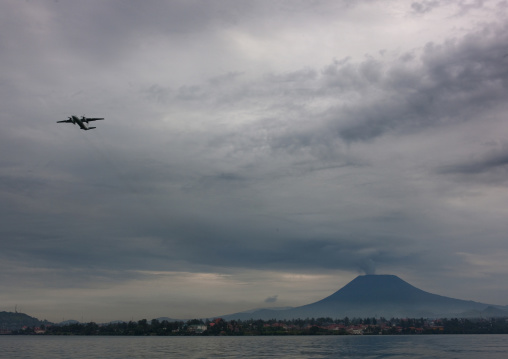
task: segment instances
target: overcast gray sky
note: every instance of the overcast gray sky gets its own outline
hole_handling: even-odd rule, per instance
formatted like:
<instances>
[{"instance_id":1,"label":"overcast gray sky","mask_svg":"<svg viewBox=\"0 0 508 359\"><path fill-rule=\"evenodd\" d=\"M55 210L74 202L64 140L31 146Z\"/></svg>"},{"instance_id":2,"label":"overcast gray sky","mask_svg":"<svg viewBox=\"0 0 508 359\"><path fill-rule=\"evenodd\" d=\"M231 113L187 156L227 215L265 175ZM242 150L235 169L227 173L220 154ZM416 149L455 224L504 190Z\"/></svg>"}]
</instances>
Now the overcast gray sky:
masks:
<instances>
[{"instance_id":1,"label":"overcast gray sky","mask_svg":"<svg viewBox=\"0 0 508 359\"><path fill-rule=\"evenodd\" d=\"M221 315L254 308L304 305L329 295L362 273L394 274L424 290L451 297L508 305L508 123L508 1L415 1L91 1L9 0L0 2L0 310L17 310L53 321L72 319L97 322L161 317L190 318ZM71 115L107 118L86 132L71 124L55 124Z\"/></svg>"}]
</instances>

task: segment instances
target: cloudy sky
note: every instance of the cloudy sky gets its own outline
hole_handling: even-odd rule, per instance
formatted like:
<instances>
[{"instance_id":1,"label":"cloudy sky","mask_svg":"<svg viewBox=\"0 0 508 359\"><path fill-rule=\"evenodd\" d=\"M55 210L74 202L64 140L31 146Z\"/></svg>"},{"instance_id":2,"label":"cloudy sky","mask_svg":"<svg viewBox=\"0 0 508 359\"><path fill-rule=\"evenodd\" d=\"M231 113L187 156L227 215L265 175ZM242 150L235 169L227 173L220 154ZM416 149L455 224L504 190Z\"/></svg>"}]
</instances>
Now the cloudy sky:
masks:
<instances>
[{"instance_id":1,"label":"cloudy sky","mask_svg":"<svg viewBox=\"0 0 508 359\"><path fill-rule=\"evenodd\" d=\"M508 35L508 2L503 0L412 1L237 1L91 1L9 0L0 2L0 311L20 311L53 321L72 319L98 322L162 317L185 318L216 316L254 308L304 305L329 295L361 274L394 274L424 290L451 297L507 305L508 289ZM71 115L107 118L86 132L71 124L55 124Z\"/></svg>"}]
</instances>

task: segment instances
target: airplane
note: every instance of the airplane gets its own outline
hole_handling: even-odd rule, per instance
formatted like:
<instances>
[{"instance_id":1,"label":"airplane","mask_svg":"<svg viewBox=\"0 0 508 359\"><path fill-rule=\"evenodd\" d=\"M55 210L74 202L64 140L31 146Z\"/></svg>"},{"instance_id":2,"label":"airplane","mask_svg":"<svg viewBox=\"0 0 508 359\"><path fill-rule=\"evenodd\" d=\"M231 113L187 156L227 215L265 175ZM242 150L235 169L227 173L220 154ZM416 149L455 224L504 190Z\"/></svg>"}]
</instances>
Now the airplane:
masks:
<instances>
[{"instance_id":1,"label":"airplane","mask_svg":"<svg viewBox=\"0 0 508 359\"><path fill-rule=\"evenodd\" d=\"M104 118L87 118L83 115L81 119L74 115L67 118L69 120L57 121L57 123L73 123L74 125L78 124L81 129L84 130L89 130L97 128L95 127L89 127L87 123L91 121L104 120Z\"/></svg>"}]
</instances>

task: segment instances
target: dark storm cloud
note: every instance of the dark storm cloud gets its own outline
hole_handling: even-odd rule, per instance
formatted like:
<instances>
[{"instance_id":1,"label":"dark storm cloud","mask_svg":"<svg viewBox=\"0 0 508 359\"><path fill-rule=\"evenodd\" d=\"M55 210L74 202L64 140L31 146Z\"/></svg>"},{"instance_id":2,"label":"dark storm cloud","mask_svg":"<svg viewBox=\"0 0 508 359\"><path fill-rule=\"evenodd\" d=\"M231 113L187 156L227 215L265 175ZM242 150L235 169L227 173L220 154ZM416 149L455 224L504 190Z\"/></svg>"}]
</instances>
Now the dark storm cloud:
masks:
<instances>
[{"instance_id":1,"label":"dark storm cloud","mask_svg":"<svg viewBox=\"0 0 508 359\"><path fill-rule=\"evenodd\" d=\"M170 97L172 95L173 91L171 88L167 87L163 87L159 85L151 85L150 87L142 91L148 98L156 101L157 102L163 103L167 101Z\"/></svg>"},{"instance_id":2,"label":"dark storm cloud","mask_svg":"<svg viewBox=\"0 0 508 359\"><path fill-rule=\"evenodd\" d=\"M479 161L466 164L458 165L453 168L449 169L449 172L453 172L467 174L475 174L493 171L501 169L505 171L508 164L508 152L498 155L496 154L484 159Z\"/></svg>"},{"instance_id":3,"label":"dark storm cloud","mask_svg":"<svg viewBox=\"0 0 508 359\"><path fill-rule=\"evenodd\" d=\"M429 12L434 8L440 5L438 1L431 1L425 0L427 1L415 2L411 3L411 7L415 13L417 13L421 14Z\"/></svg>"},{"instance_id":4,"label":"dark storm cloud","mask_svg":"<svg viewBox=\"0 0 508 359\"><path fill-rule=\"evenodd\" d=\"M181 269L190 270L198 264L201 268L222 266L230 268L248 268L255 269L261 267L267 270L317 271L321 269L353 269L360 272L373 273L377 263L409 263L415 255L410 253L403 243L409 238L398 238L365 232L363 238L334 237L330 234L326 235L314 235L302 224L295 223L290 227L281 222L274 226L269 225L275 219L265 220L253 218L238 218L226 208L220 207L221 213L229 219L222 219L225 223L230 222L226 227L219 222L207 223L195 218L187 224L171 231L173 235L178 234L178 238L164 240L164 246L159 248L160 253L166 248L164 255L169 259L166 264L156 261L152 262L153 268L166 269L175 269L169 258L183 258L179 263ZM394 249L398 246L399 250Z\"/></svg>"},{"instance_id":5,"label":"dark storm cloud","mask_svg":"<svg viewBox=\"0 0 508 359\"><path fill-rule=\"evenodd\" d=\"M244 73L241 72L229 72L227 73L222 75L216 76L210 79L209 82L211 85L216 86L226 85L230 83L239 77Z\"/></svg>"},{"instance_id":6,"label":"dark storm cloud","mask_svg":"<svg viewBox=\"0 0 508 359\"><path fill-rule=\"evenodd\" d=\"M416 49L401 56L398 60L389 62L369 56L364 61L355 62L350 59L336 61L319 72L309 68L285 74L272 74L259 81L241 80L240 74L232 73L210 80L211 87L204 84L182 87L174 91L155 85L150 90L154 99L164 98L170 105L179 101L191 102L200 107L227 105L240 108L265 101L267 117L229 133L215 135L215 140L207 140L215 150L223 144L235 150L249 151L253 147L260 149L284 150L294 154L304 151L317 158L336 157L342 143L349 144L360 141L370 141L389 133L404 134L418 132L434 126L443 126L475 120L478 116L482 116L485 109L497 106L508 96L508 72L504 34L506 26L486 26L482 30L459 39L452 39L439 43L429 43L422 49ZM314 106L313 102L319 98L327 100L328 105ZM222 88L217 88L218 78L227 79Z\"/></svg>"},{"instance_id":7,"label":"dark storm cloud","mask_svg":"<svg viewBox=\"0 0 508 359\"><path fill-rule=\"evenodd\" d=\"M339 126L339 136L346 141L363 141L373 139L391 131L414 131L425 127L456 122L469 121L480 115L485 108L497 103L508 95L508 69L506 60L503 55L507 49L503 38L504 28L493 27L467 36L463 39L450 41L438 45L429 43L418 58L408 62L404 59L387 68L378 68L374 74L384 73L381 80L379 75L368 76L362 68L366 63L352 68L342 67L324 73L332 78L338 77L339 84L346 78L349 83L356 84L355 91L374 90L384 93L380 99L353 106L347 106L341 116L345 117L346 125ZM348 92L352 89L352 85L347 85ZM369 66L376 66L369 61Z\"/></svg>"},{"instance_id":8,"label":"dark storm cloud","mask_svg":"<svg viewBox=\"0 0 508 359\"><path fill-rule=\"evenodd\" d=\"M452 175L455 180L469 181L473 181L486 184L504 184L507 180L506 175L508 171L508 147L505 142L504 144L493 144L489 147L495 147L483 154L474 153L469 156L471 157L458 163L441 166L437 172L441 174Z\"/></svg>"}]
</instances>

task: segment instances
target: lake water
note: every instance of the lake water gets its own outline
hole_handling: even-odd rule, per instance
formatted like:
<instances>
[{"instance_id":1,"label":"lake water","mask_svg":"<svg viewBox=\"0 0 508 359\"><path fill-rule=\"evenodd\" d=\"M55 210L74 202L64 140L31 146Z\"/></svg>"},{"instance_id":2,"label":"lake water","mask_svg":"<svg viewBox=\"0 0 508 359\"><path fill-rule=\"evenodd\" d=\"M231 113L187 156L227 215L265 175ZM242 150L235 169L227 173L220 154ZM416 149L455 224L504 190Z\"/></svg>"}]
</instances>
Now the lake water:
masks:
<instances>
[{"instance_id":1,"label":"lake water","mask_svg":"<svg viewBox=\"0 0 508 359\"><path fill-rule=\"evenodd\" d=\"M159 337L51 336L0 336L0 358L16 359L21 358L43 358L64 359L105 358L111 359L130 358L284 358L436 358L444 359L463 358L508 358L508 335L420 335L418 336L291 336L221 337Z\"/></svg>"}]
</instances>

